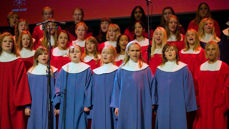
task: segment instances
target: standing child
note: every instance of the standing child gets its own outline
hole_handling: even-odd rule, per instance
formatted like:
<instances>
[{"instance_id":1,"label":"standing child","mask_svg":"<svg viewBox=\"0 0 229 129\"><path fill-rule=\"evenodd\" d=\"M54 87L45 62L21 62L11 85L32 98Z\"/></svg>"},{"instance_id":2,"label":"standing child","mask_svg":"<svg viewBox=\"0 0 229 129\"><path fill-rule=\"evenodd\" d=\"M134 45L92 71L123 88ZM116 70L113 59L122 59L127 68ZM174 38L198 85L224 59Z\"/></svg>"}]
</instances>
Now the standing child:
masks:
<instances>
[{"instance_id":1,"label":"standing child","mask_svg":"<svg viewBox=\"0 0 229 129\"><path fill-rule=\"evenodd\" d=\"M49 101L51 101L55 94L54 83L57 70L57 69L51 66L51 87L49 87L48 83L47 71L48 59L48 51L47 49L43 47L39 47L36 51L34 55L34 62L33 66L29 69L28 74L28 78L30 87L30 91L32 100L32 104L26 109L30 111L27 115L29 116L28 122L27 129L48 129L48 122L52 123L51 128L51 129L55 129L56 124L56 120L54 116L54 106L53 106L51 111L52 115L52 121L49 121L49 111L48 113L49 105ZM49 97L49 88L50 88L51 97L50 99Z\"/></svg>"},{"instance_id":2,"label":"standing child","mask_svg":"<svg viewBox=\"0 0 229 129\"><path fill-rule=\"evenodd\" d=\"M193 82L192 75L187 66L187 65L179 61L179 55L178 50L174 44L170 45L171 44L166 44L163 48L162 52L163 62L157 69L155 74L155 78L153 88L154 93L156 96L155 104L158 105L157 112L156 120L156 124L155 128L158 129L187 129L186 112L188 112L193 111L197 109L196 102L194 87Z\"/></svg>"},{"instance_id":3,"label":"standing child","mask_svg":"<svg viewBox=\"0 0 229 129\"><path fill-rule=\"evenodd\" d=\"M98 53L98 43L96 39L94 38L96 37L91 36L87 38L86 41L85 46L85 50L82 56L83 61L87 64L90 65L90 66L92 70L99 67L100 65L100 55Z\"/></svg>"},{"instance_id":4,"label":"standing child","mask_svg":"<svg viewBox=\"0 0 229 129\"><path fill-rule=\"evenodd\" d=\"M104 47L111 45L116 48L117 46L117 40L120 34L120 29L118 25L116 24L109 24L106 36L107 41L99 45L99 52L101 52Z\"/></svg>"},{"instance_id":5,"label":"standing child","mask_svg":"<svg viewBox=\"0 0 229 129\"><path fill-rule=\"evenodd\" d=\"M25 129L25 125L24 108L27 105L31 104L31 100L28 82L28 80L26 76L26 69L22 60L17 58L16 55L17 55L14 41L13 37L10 33L6 32L0 36L0 101L0 128L3 129Z\"/></svg>"},{"instance_id":6,"label":"standing child","mask_svg":"<svg viewBox=\"0 0 229 129\"><path fill-rule=\"evenodd\" d=\"M19 36L22 31L29 31L29 27L28 22L24 19L19 19L16 25L15 26L15 40L17 44L18 42Z\"/></svg>"},{"instance_id":7,"label":"standing child","mask_svg":"<svg viewBox=\"0 0 229 129\"><path fill-rule=\"evenodd\" d=\"M111 24L112 23L110 19L111 18L105 17L101 19L100 22L100 29L98 35L97 34L96 38L99 44L105 42L106 40L106 32L107 34L109 24Z\"/></svg>"},{"instance_id":8,"label":"standing child","mask_svg":"<svg viewBox=\"0 0 229 129\"><path fill-rule=\"evenodd\" d=\"M149 61L149 66L151 69L153 74L155 74L155 72L157 68L162 62L162 49L166 43L167 41L167 35L165 29L162 27L157 27L154 32L153 34L152 41L151 53L151 57Z\"/></svg>"},{"instance_id":9,"label":"standing child","mask_svg":"<svg viewBox=\"0 0 229 129\"><path fill-rule=\"evenodd\" d=\"M107 47L106 47L102 50L101 59L102 66L93 70L94 73L92 77L92 81L91 81L90 85L92 89L92 101L93 109L91 113L92 113L92 129L115 129L115 118L113 110L110 107L112 93L113 85L115 74L118 68L118 67L114 65L114 61L117 54L115 49L113 46L109 46Z\"/></svg>"},{"instance_id":10,"label":"standing child","mask_svg":"<svg viewBox=\"0 0 229 129\"><path fill-rule=\"evenodd\" d=\"M115 114L118 118L117 129L152 129L152 100L151 91L153 80L153 76L150 69L148 65L143 62L141 58L141 46L136 41L128 43L126 48L126 52L125 59L123 65L119 69L116 74L114 82L114 86L112 96L111 107L115 109Z\"/></svg>"},{"instance_id":11,"label":"standing child","mask_svg":"<svg viewBox=\"0 0 229 129\"><path fill-rule=\"evenodd\" d=\"M116 50L118 54L118 55L115 61L117 66L120 66L123 62L125 56L125 52L126 46L127 45L129 41L129 37L126 35L124 34L119 36L117 42L118 40Z\"/></svg>"},{"instance_id":12,"label":"standing child","mask_svg":"<svg viewBox=\"0 0 229 129\"><path fill-rule=\"evenodd\" d=\"M68 50L69 52L68 46L69 40L69 36L67 32L63 30L61 30L58 35L57 38L57 47L55 47L52 51L51 64L59 70L63 67L62 66L70 62L70 60L68 56Z\"/></svg>"},{"instance_id":13,"label":"standing child","mask_svg":"<svg viewBox=\"0 0 229 129\"><path fill-rule=\"evenodd\" d=\"M168 43L170 43L171 45L171 43L175 44L179 51L184 48L185 45L184 40L184 35L180 33L179 22L178 18L176 17L178 16L172 15L168 17L168 20L165 27L167 34L167 39Z\"/></svg>"},{"instance_id":14,"label":"standing child","mask_svg":"<svg viewBox=\"0 0 229 129\"><path fill-rule=\"evenodd\" d=\"M87 117L86 112L89 112L90 103L89 100L90 96L88 96L87 91L91 79L92 73L90 66L82 62L81 61L81 50L79 46L75 45L70 47L69 52L69 56L71 60L71 62L63 66L61 70L57 79L56 86L56 90L55 107L56 109L60 108L61 109L55 111L58 115L58 111L60 113L59 118L59 129L87 129Z\"/></svg>"},{"instance_id":15,"label":"standing child","mask_svg":"<svg viewBox=\"0 0 229 129\"><path fill-rule=\"evenodd\" d=\"M85 36L87 32L88 28L86 24L83 22L78 22L80 23L76 24L75 28L75 32L77 37L77 39L71 42L73 43L71 44L78 45L81 47L83 53L84 51L85 43L85 39L86 37Z\"/></svg>"},{"instance_id":16,"label":"standing child","mask_svg":"<svg viewBox=\"0 0 229 129\"><path fill-rule=\"evenodd\" d=\"M22 31L19 36L19 39L17 45L18 43L18 49L21 59L23 60L26 67L27 72L29 69L33 64L33 55L34 57L33 44L32 37L29 31Z\"/></svg>"},{"instance_id":17,"label":"standing child","mask_svg":"<svg viewBox=\"0 0 229 129\"><path fill-rule=\"evenodd\" d=\"M229 68L227 64L219 60L218 61L219 53L220 53L218 44L212 41L207 44L206 43L205 52L206 58L209 60L202 64L201 65L199 71L197 75L198 80L199 100L199 109L196 116L196 121L194 125L193 129L227 129L227 117L226 113L228 112L229 108Z\"/></svg>"}]
</instances>

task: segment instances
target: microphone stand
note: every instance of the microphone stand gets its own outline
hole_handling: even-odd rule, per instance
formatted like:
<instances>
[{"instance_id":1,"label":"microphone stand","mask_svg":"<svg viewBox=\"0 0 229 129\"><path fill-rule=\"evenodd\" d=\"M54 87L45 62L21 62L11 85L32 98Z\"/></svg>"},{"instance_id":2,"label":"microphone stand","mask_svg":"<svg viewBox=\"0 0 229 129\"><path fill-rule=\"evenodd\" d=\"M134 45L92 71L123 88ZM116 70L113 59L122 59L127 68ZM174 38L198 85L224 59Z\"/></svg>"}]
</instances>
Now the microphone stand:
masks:
<instances>
[{"instance_id":1,"label":"microphone stand","mask_svg":"<svg viewBox=\"0 0 229 129\"><path fill-rule=\"evenodd\" d=\"M152 3L152 1L150 0L146 0L147 6L147 26L148 34L149 44L147 52L147 60L148 64L151 57L151 42L150 44L151 39L150 28L150 20L149 7L149 3L153 4Z\"/></svg>"}]
</instances>

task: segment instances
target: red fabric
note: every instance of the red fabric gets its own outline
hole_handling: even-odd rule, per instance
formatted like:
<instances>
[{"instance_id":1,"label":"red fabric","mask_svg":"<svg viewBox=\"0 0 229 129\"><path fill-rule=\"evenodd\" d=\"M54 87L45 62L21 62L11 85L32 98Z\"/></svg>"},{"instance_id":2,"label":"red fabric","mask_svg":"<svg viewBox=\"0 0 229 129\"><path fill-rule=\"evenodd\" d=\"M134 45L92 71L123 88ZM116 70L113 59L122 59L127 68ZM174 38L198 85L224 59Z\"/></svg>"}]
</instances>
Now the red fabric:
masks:
<instances>
[{"instance_id":1,"label":"red fabric","mask_svg":"<svg viewBox=\"0 0 229 129\"><path fill-rule=\"evenodd\" d=\"M59 70L57 71L60 71L62 67L63 66L68 63L71 62L71 61L69 57L57 56L53 56L52 54L51 58L51 62L50 62L52 66L53 66Z\"/></svg>"},{"instance_id":2,"label":"red fabric","mask_svg":"<svg viewBox=\"0 0 229 129\"><path fill-rule=\"evenodd\" d=\"M100 44L98 44L98 50L100 54L105 46L105 42L104 42Z\"/></svg>"},{"instance_id":3,"label":"red fabric","mask_svg":"<svg viewBox=\"0 0 229 129\"><path fill-rule=\"evenodd\" d=\"M134 40L135 39L135 35L134 32L130 32L128 28L126 30L125 28L124 34L128 36L130 41ZM143 35L144 37L148 37L148 33L147 32L143 32ZM150 37L154 36L153 35L153 31L151 28L150 33Z\"/></svg>"},{"instance_id":4,"label":"red fabric","mask_svg":"<svg viewBox=\"0 0 229 129\"><path fill-rule=\"evenodd\" d=\"M186 36L182 35L183 40L181 41L169 41L166 43L171 44L175 44L178 49L178 51L182 50L185 46L185 45L184 41L185 37Z\"/></svg>"},{"instance_id":5,"label":"red fabric","mask_svg":"<svg viewBox=\"0 0 229 129\"><path fill-rule=\"evenodd\" d=\"M157 68L162 62L162 55L160 54L154 54L153 58L151 55L151 60L150 58L148 65L149 63L149 67L150 67L153 74L155 74Z\"/></svg>"},{"instance_id":6,"label":"red fabric","mask_svg":"<svg viewBox=\"0 0 229 129\"><path fill-rule=\"evenodd\" d=\"M123 62L123 60L118 60L120 61L116 61L115 64L115 65L119 67Z\"/></svg>"},{"instance_id":7,"label":"red fabric","mask_svg":"<svg viewBox=\"0 0 229 129\"><path fill-rule=\"evenodd\" d=\"M221 36L221 32L220 27L217 21L214 20L214 24L215 30L216 35L219 37ZM189 29L194 29L198 32L199 25L194 23L196 22L193 20L189 23L188 28Z\"/></svg>"},{"instance_id":8,"label":"red fabric","mask_svg":"<svg viewBox=\"0 0 229 129\"><path fill-rule=\"evenodd\" d=\"M228 105L227 99L228 101L229 75L229 68L227 64L223 62L219 71L199 71L197 76L198 78L199 99L199 105L200 107L197 113L193 128L194 129L227 129L227 118L226 113L229 109L227 103Z\"/></svg>"},{"instance_id":9,"label":"red fabric","mask_svg":"<svg viewBox=\"0 0 229 129\"><path fill-rule=\"evenodd\" d=\"M89 65L90 65L91 69L93 70L99 67L100 67L100 60L96 61L97 60L92 60L88 62L83 62L85 63Z\"/></svg>"},{"instance_id":10,"label":"red fabric","mask_svg":"<svg viewBox=\"0 0 229 129\"><path fill-rule=\"evenodd\" d=\"M25 121L24 110L24 106L27 105L31 104L31 99L26 70L23 61L20 59L19 59L9 62L0 62L0 114L0 128L3 129L25 129Z\"/></svg>"},{"instance_id":11,"label":"red fabric","mask_svg":"<svg viewBox=\"0 0 229 129\"><path fill-rule=\"evenodd\" d=\"M26 58L21 58L25 65L26 69L27 72L31 66L32 68L33 62L33 55L32 57Z\"/></svg>"}]
</instances>

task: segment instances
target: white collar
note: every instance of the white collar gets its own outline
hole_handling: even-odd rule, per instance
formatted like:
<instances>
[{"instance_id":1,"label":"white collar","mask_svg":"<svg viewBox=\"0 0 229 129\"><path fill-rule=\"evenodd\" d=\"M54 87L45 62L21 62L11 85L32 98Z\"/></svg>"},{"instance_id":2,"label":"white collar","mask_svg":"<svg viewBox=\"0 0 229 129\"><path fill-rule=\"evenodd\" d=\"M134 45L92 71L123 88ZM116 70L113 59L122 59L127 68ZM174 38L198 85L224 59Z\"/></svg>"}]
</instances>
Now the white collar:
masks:
<instances>
[{"instance_id":1,"label":"white collar","mask_svg":"<svg viewBox=\"0 0 229 129\"><path fill-rule=\"evenodd\" d=\"M229 36L229 27L225 29L224 28L223 33L224 35Z\"/></svg>"},{"instance_id":2,"label":"white collar","mask_svg":"<svg viewBox=\"0 0 229 129\"><path fill-rule=\"evenodd\" d=\"M88 55L84 57L83 61L86 62L90 62L90 61L95 59L94 56L90 56ZM99 60L100 59L100 55L98 55Z\"/></svg>"},{"instance_id":3,"label":"white collar","mask_svg":"<svg viewBox=\"0 0 229 129\"><path fill-rule=\"evenodd\" d=\"M78 39L71 42L75 45L79 45L81 47L85 47L85 40L81 41L78 40Z\"/></svg>"},{"instance_id":4,"label":"white collar","mask_svg":"<svg viewBox=\"0 0 229 129\"><path fill-rule=\"evenodd\" d=\"M176 61L168 61L163 65L161 67L161 65L157 67L159 69L166 72L175 72L181 69L186 66L186 64L179 61L177 66Z\"/></svg>"},{"instance_id":5,"label":"white collar","mask_svg":"<svg viewBox=\"0 0 229 129\"><path fill-rule=\"evenodd\" d=\"M141 47L146 46L150 45L149 44L149 39L145 38L143 40L139 41L135 40L137 39L133 40L135 43L135 41L139 43Z\"/></svg>"},{"instance_id":6,"label":"white collar","mask_svg":"<svg viewBox=\"0 0 229 129\"><path fill-rule=\"evenodd\" d=\"M172 34L167 40L168 41L177 41L176 35ZM180 33L181 37L180 41L183 41L183 35L181 34Z\"/></svg>"},{"instance_id":7,"label":"white collar","mask_svg":"<svg viewBox=\"0 0 229 129\"><path fill-rule=\"evenodd\" d=\"M90 66L82 62L77 63L71 62L67 64L62 67L63 70L69 73L79 73L84 71L89 68L90 68Z\"/></svg>"},{"instance_id":8,"label":"white collar","mask_svg":"<svg viewBox=\"0 0 229 129\"><path fill-rule=\"evenodd\" d=\"M181 52L183 54L199 54L201 50L201 49L197 51L192 50L194 49L189 49L188 51L184 51L184 49L182 49Z\"/></svg>"},{"instance_id":9,"label":"white collar","mask_svg":"<svg viewBox=\"0 0 229 129\"><path fill-rule=\"evenodd\" d=\"M207 33L202 37L200 37L200 41L206 43L210 42L211 41L219 42L220 40L217 36L215 39L213 34L207 34Z\"/></svg>"},{"instance_id":10,"label":"white collar","mask_svg":"<svg viewBox=\"0 0 229 129\"><path fill-rule=\"evenodd\" d=\"M111 46L115 47L117 46L117 42L115 41L107 41L106 40L105 45L104 47L108 47L106 46L113 45Z\"/></svg>"},{"instance_id":11,"label":"white collar","mask_svg":"<svg viewBox=\"0 0 229 129\"><path fill-rule=\"evenodd\" d=\"M25 48L21 48L23 49L20 51L20 57L23 58L28 58L34 56L34 52L35 54L34 50L30 50Z\"/></svg>"},{"instance_id":12,"label":"white collar","mask_svg":"<svg viewBox=\"0 0 229 129\"><path fill-rule=\"evenodd\" d=\"M93 70L94 73L98 74L102 74L109 73L113 72L119 68L111 63L107 63L109 64L104 64L100 67Z\"/></svg>"},{"instance_id":13,"label":"white collar","mask_svg":"<svg viewBox=\"0 0 229 129\"><path fill-rule=\"evenodd\" d=\"M47 65L45 65L38 63L38 65L34 67L30 68L28 72L32 74L39 75L47 75L48 73ZM51 72L55 73L57 70L57 68L56 68L52 66L51 65L51 69L54 70Z\"/></svg>"},{"instance_id":14,"label":"white collar","mask_svg":"<svg viewBox=\"0 0 229 129\"><path fill-rule=\"evenodd\" d=\"M61 50L57 47L56 46L53 50L52 55L55 56L60 56L67 57L68 55L68 49L65 50Z\"/></svg>"},{"instance_id":15,"label":"white collar","mask_svg":"<svg viewBox=\"0 0 229 129\"><path fill-rule=\"evenodd\" d=\"M39 29L43 31L43 26L41 25L40 24Z\"/></svg>"},{"instance_id":16,"label":"white collar","mask_svg":"<svg viewBox=\"0 0 229 129\"><path fill-rule=\"evenodd\" d=\"M123 55L119 54L115 61L117 61L124 60L125 56L125 54Z\"/></svg>"},{"instance_id":17,"label":"white collar","mask_svg":"<svg viewBox=\"0 0 229 129\"><path fill-rule=\"evenodd\" d=\"M124 66L121 66L121 68L129 71L139 71L144 69L148 67L148 65L146 63L142 62L142 66L140 69L138 61L137 63L133 61L130 59L129 60Z\"/></svg>"},{"instance_id":18,"label":"white collar","mask_svg":"<svg viewBox=\"0 0 229 129\"><path fill-rule=\"evenodd\" d=\"M3 50L0 56L0 62L10 62L15 60L19 58L15 57L17 56L12 53L8 53L4 51Z\"/></svg>"},{"instance_id":19,"label":"white collar","mask_svg":"<svg viewBox=\"0 0 229 129\"><path fill-rule=\"evenodd\" d=\"M154 54L162 54L162 48L158 49L155 49L153 53Z\"/></svg>"},{"instance_id":20,"label":"white collar","mask_svg":"<svg viewBox=\"0 0 229 129\"><path fill-rule=\"evenodd\" d=\"M203 71L219 71L221 67L222 63L222 61L218 60L214 63L212 64L207 63L209 62L207 61L200 66L200 70Z\"/></svg>"}]
</instances>

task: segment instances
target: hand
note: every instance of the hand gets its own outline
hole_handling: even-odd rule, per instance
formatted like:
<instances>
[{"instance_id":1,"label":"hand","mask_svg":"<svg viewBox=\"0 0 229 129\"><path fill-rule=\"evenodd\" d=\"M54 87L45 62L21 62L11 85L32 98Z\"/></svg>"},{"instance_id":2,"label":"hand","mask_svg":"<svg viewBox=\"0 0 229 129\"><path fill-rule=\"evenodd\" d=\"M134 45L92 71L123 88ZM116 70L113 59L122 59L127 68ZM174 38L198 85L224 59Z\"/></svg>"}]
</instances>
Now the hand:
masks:
<instances>
[{"instance_id":1,"label":"hand","mask_svg":"<svg viewBox=\"0 0 229 129\"><path fill-rule=\"evenodd\" d=\"M119 116L119 108L115 108L115 115L118 116Z\"/></svg>"},{"instance_id":2,"label":"hand","mask_svg":"<svg viewBox=\"0 0 229 129\"><path fill-rule=\"evenodd\" d=\"M91 110L87 107L84 107L84 112L89 112Z\"/></svg>"},{"instance_id":3,"label":"hand","mask_svg":"<svg viewBox=\"0 0 229 129\"><path fill-rule=\"evenodd\" d=\"M30 116L31 112L31 109L29 108L25 108L25 112L24 110L26 116Z\"/></svg>"},{"instance_id":4,"label":"hand","mask_svg":"<svg viewBox=\"0 0 229 129\"><path fill-rule=\"evenodd\" d=\"M60 110L59 109L55 109L54 112L55 116L58 115L59 115Z\"/></svg>"}]
</instances>

